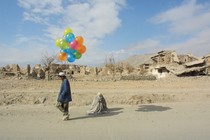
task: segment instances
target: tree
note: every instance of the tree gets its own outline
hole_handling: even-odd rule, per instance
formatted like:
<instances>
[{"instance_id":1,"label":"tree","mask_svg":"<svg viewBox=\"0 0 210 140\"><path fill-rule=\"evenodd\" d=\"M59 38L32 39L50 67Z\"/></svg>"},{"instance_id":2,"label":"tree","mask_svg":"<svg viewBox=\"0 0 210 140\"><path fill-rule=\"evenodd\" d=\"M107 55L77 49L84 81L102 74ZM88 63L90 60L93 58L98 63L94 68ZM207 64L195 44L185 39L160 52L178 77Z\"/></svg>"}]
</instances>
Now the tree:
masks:
<instances>
[{"instance_id":1,"label":"tree","mask_svg":"<svg viewBox=\"0 0 210 140\"><path fill-rule=\"evenodd\" d=\"M107 67L111 73L114 78L116 71L116 69L115 60L113 56L114 55L110 55L106 60L105 68L106 67Z\"/></svg>"},{"instance_id":2,"label":"tree","mask_svg":"<svg viewBox=\"0 0 210 140\"><path fill-rule=\"evenodd\" d=\"M46 73L45 77L46 77L48 81L50 78L49 72L51 68L51 64L58 59L55 58L57 58L55 54L53 54L49 55L47 52L43 52L41 58L41 63L45 68L45 75Z\"/></svg>"},{"instance_id":3,"label":"tree","mask_svg":"<svg viewBox=\"0 0 210 140\"><path fill-rule=\"evenodd\" d=\"M47 52L43 52L41 58L41 64L44 64L42 65L48 68L49 68L52 63L56 60L57 60L56 57L56 55L54 54L49 55Z\"/></svg>"}]
</instances>

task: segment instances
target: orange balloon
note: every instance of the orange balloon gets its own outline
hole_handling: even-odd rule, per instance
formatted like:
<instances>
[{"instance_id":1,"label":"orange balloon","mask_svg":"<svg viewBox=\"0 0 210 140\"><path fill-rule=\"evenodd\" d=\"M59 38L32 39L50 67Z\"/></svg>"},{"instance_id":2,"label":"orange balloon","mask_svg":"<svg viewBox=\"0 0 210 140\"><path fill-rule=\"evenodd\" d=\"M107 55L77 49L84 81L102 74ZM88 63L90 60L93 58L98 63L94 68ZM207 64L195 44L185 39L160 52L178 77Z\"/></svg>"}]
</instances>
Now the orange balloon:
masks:
<instances>
[{"instance_id":1,"label":"orange balloon","mask_svg":"<svg viewBox=\"0 0 210 140\"><path fill-rule=\"evenodd\" d=\"M86 48L83 44L82 46L79 46L77 50L80 54L82 54L86 52Z\"/></svg>"},{"instance_id":2,"label":"orange balloon","mask_svg":"<svg viewBox=\"0 0 210 140\"><path fill-rule=\"evenodd\" d=\"M74 39L80 44L83 44L84 40L82 36L78 36Z\"/></svg>"},{"instance_id":3,"label":"orange balloon","mask_svg":"<svg viewBox=\"0 0 210 140\"><path fill-rule=\"evenodd\" d=\"M58 58L60 61L64 61L67 60L67 54L63 52L60 52L58 56Z\"/></svg>"}]
</instances>

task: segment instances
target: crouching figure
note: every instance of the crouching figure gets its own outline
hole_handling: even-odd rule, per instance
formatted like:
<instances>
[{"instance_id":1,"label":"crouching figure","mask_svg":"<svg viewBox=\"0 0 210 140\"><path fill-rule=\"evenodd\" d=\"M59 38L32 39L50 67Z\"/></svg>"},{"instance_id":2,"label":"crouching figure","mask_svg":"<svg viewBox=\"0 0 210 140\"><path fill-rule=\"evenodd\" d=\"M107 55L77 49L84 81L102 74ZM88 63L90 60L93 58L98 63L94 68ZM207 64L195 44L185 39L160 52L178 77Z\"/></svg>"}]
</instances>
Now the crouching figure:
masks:
<instances>
[{"instance_id":1,"label":"crouching figure","mask_svg":"<svg viewBox=\"0 0 210 140\"><path fill-rule=\"evenodd\" d=\"M94 97L90 110L87 111L87 114L90 115L104 114L109 112L107 106L106 101L102 94L99 92L100 93L96 93L98 94Z\"/></svg>"}]
</instances>

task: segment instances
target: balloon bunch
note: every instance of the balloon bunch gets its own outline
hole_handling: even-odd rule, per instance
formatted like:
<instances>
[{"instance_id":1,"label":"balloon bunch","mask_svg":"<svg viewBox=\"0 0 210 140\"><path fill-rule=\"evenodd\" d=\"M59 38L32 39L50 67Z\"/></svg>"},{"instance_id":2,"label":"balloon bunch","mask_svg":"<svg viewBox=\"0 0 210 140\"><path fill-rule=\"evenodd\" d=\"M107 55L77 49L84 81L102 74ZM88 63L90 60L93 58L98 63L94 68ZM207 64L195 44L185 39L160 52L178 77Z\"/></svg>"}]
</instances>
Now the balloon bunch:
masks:
<instances>
[{"instance_id":1,"label":"balloon bunch","mask_svg":"<svg viewBox=\"0 0 210 140\"><path fill-rule=\"evenodd\" d=\"M86 48L83 44L84 40L82 36L75 36L70 28L66 28L64 32L63 38L60 38L56 40L56 46L57 46L61 49L59 55L58 53L58 58L60 61L64 61L73 62L77 59L80 59L85 52L86 52Z\"/></svg>"}]
</instances>

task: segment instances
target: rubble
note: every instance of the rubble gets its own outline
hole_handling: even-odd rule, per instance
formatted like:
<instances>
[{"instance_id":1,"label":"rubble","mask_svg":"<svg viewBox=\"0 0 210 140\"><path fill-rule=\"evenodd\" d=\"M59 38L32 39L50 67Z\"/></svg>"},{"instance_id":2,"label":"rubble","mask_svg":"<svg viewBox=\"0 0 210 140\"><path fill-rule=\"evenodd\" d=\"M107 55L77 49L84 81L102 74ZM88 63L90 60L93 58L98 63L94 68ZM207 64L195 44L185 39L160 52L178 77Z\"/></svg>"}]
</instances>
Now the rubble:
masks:
<instances>
[{"instance_id":1,"label":"rubble","mask_svg":"<svg viewBox=\"0 0 210 140\"><path fill-rule=\"evenodd\" d=\"M156 80L156 77L152 75L145 76L137 75L131 75L127 76L122 76L120 80Z\"/></svg>"},{"instance_id":2,"label":"rubble","mask_svg":"<svg viewBox=\"0 0 210 140\"><path fill-rule=\"evenodd\" d=\"M204 75L208 75L210 64L208 60L209 56L201 58L194 56L190 54L186 55L177 55L175 51L160 51L162 52L158 52L158 54L150 58L154 61L154 62L152 66L151 67L152 74L157 76L159 78L166 77L167 75L172 73L173 74L177 76L191 76Z\"/></svg>"},{"instance_id":3,"label":"rubble","mask_svg":"<svg viewBox=\"0 0 210 140\"><path fill-rule=\"evenodd\" d=\"M36 64L33 68L28 64L26 68L20 68L18 64L8 65L1 67L0 71L1 77L13 77L17 79L44 79L49 80L58 79L58 73L62 71L66 73L67 77L74 80L81 79L82 76L89 80L87 77L99 80L100 82L99 76L102 79L107 79L102 77L108 77L112 76L112 79L117 77L117 79L126 80L142 80L146 79L150 80L155 78L147 78L152 76L151 75L156 77L155 79L167 77L167 76L172 74L176 76L187 76L206 75L210 75L210 54L202 57L197 57L191 54L184 54L178 55L175 51L165 50L159 52L155 55L151 56L151 60L146 61L142 64L137 65L139 66L133 67L129 63L107 64L102 67L90 67L82 65L66 64L55 64L53 63L48 66L43 67L41 64Z\"/></svg>"},{"instance_id":4,"label":"rubble","mask_svg":"<svg viewBox=\"0 0 210 140\"><path fill-rule=\"evenodd\" d=\"M48 99L45 97L40 97L33 103L36 104L44 104L44 102Z\"/></svg>"}]
</instances>

